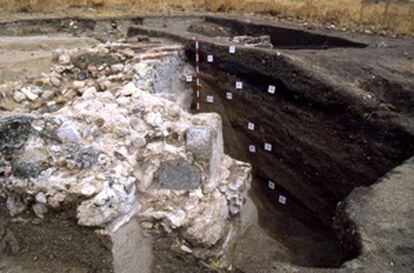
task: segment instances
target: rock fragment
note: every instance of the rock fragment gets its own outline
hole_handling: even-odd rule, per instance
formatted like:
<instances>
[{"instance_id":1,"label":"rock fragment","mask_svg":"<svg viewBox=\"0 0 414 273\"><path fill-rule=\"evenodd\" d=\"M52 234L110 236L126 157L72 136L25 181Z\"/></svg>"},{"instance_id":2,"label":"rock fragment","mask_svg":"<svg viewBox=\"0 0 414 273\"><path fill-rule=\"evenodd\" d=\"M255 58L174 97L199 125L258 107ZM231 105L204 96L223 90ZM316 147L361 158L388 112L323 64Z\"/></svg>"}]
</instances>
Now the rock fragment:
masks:
<instances>
[{"instance_id":1,"label":"rock fragment","mask_svg":"<svg viewBox=\"0 0 414 273\"><path fill-rule=\"evenodd\" d=\"M56 77L52 77L50 80L51 84L56 87L60 87L61 83L61 81Z\"/></svg>"},{"instance_id":2,"label":"rock fragment","mask_svg":"<svg viewBox=\"0 0 414 273\"><path fill-rule=\"evenodd\" d=\"M53 98L54 94L54 92L50 90L47 90L43 92L41 96L42 98L43 99L48 100L52 98Z\"/></svg>"},{"instance_id":3,"label":"rock fragment","mask_svg":"<svg viewBox=\"0 0 414 273\"><path fill-rule=\"evenodd\" d=\"M19 91L15 91L13 94L13 99L17 102L19 103L25 100L26 100L27 96L26 98L26 95Z\"/></svg>"},{"instance_id":4,"label":"rock fragment","mask_svg":"<svg viewBox=\"0 0 414 273\"><path fill-rule=\"evenodd\" d=\"M45 204L41 203L37 203L32 206L32 209L36 216L42 219L44 219L45 215L48 211L48 210Z\"/></svg>"},{"instance_id":5,"label":"rock fragment","mask_svg":"<svg viewBox=\"0 0 414 273\"><path fill-rule=\"evenodd\" d=\"M57 131L57 135L62 142L78 142L81 138L76 126L73 122L68 121L66 122L65 122L59 127Z\"/></svg>"},{"instance_id":6,"label":"rock fragment","mask_svg":"<svg viewBox=\"0 0 414 273\"><path fill-rule=\"evenodd\" d=\"M32 101L36 100L39 96L33 92L32 92L31 88L27 87L25 87L20 90L22 94L23 93L30 101Z\"/></svg>"},{"instance_id":7,"label":"rock fragment","mask_svg":"<svg viewBox=\"0 0 414 273\"><path fill-rule=\"evenodd\" d=\"M201 174L199 169L195 166L191 165L184 160L177 159L177 160L168 161L162 162L160 168L156 174L156 178L157 184L159 188L179 190L195 189L201 185Z\"/></svg>"},{"instance_id":8,"label":"rock fragment","mask_svg":"<svg viewBox=\"0 0 414 273\"><path fill-rule=\"evenodd\" d=\"M84 87L85 87L85 82L83 81L74 81L72 85L74 89L78 90Z\"/></svg>"}]
</instances>

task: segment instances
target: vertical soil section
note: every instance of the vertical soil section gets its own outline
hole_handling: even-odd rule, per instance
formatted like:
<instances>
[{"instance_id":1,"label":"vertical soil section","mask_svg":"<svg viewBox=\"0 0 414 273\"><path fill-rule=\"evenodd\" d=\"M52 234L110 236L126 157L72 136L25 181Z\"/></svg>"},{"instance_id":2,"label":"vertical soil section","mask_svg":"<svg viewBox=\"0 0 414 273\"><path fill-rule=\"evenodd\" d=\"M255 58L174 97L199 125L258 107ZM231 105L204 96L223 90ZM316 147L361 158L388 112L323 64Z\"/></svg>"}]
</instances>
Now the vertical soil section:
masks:
<instances>
[{"instance_id":1,"label":"vertical soil section","mask_svg":"<svg viewBox=\"0 0 414 273\"><path fill-rule=\"evenodd\" d=\"M259 210L260 224L272 237L288 246L296 256L293 262L304 266L327 267L338 267L345 261L358 255L358 247L344 248L336 237L332 224L338 202L344 199L351 190L358 186L372 184L390 169L409 157L413 150L413 136L402 127L388 120L373 121L363 116L364 104L355 103L355 99L340 93L337 87L327 85L282 58L277 58L275 54L263 53L255 49L245 49L237 56L231 56L225 48L207 44L201 50L206 54L215 54L215 64L204 63L201 67L203 81L201 110L207 112L213 111L218 113L223 117L225 149L230 156L252 163L254 174L252 196ZM277 85L277 91L274 95L267 93L268 84ZM278 204L279 195L287 196L287 205ZM243 90L236 90L235 81L243 81ZM272 143L272 151L264 151L264 143ZM268 188L268 180L275 182L276 189L272 190ZM214 96L214 103L207 103L206 95ZM255 124L254 132L247 128L249 121ZM192 60L193 52L190 48L187 52L188 59ZM232 92L233 100L226 99L226 92ZM256 153L249 152L249 145L255 145ZM206 59L206 55L202 55L201 60Z\"/></svg>"},{"instance_id":2,"label":"vertical soil section","mask_svg":"<svg viewBox=\"0 0 414 273\"><path fill-rule=\"evenodd\" d=\"M202 93L214 96L214 104L202 103L201 110L207 112L213 111L219 113L223 119L223 129L225 148L225 152L240 160L250 162L253 167L253 180L251 194L259 213L259 225L268 235L288 248L291 253L290 262L304 266L321 267L335 267L340 266L347 256L329 225L323 222L329 219L323 219L324 215L308 208L305 202L320 205L323 201L318 202L316 193L302 185L300 165L297 169L291 169L283 157L284 152L289 158L289 151L275 150L277 143L284 144L279 142L272 142L273 152L266 152L261 145L263 139L274 140L271 136L272 132L276 135L277 131L265 131L267 125L272 125L271 121L265 124L260 123L263 108L257 107L249 103L239 96L239 93L233 92L233 100L229 101L225 99L226 90L219 85L215 85L213 81L202 81ZM286 196L288 201L285 206L277 202L279 195ZM246 130L248 121L255 122L255 131ZM276 182L276 190L270 190L267 185L269 180ZM256 153L250 153L248 148L252 144L256 145ZM329 204L323 204L321 211ZM274 126L282 127L279 122ZM291 147L293 152L295 151L295 147Z\"/></svg>"}]
</instances>

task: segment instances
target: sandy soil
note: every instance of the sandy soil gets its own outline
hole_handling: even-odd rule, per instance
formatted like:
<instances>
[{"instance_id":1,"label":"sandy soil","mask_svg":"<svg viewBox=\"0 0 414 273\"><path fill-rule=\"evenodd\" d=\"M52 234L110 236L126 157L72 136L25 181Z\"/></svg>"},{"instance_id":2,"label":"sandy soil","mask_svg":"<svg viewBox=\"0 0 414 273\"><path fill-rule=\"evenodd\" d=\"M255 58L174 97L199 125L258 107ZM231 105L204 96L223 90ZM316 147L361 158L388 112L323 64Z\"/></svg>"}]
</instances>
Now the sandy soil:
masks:
<instances>
[{"instance_id":1,"label":"sandy soil","mask_svg":"<svg viewBox=\"0 0 414 273\"><path fill-rule=\"evenodd\" d=\"M0 84L9 81L13 81L20 80L27 76L33 76L40 73L49 71L51 64L52 54L53 50L60 48L64 49L89 47L97 43L97 40L86 37L75 37L67 35L59 35L27 36L29 37L1 37L0 42Z\"/></svg>"}]
</instances>

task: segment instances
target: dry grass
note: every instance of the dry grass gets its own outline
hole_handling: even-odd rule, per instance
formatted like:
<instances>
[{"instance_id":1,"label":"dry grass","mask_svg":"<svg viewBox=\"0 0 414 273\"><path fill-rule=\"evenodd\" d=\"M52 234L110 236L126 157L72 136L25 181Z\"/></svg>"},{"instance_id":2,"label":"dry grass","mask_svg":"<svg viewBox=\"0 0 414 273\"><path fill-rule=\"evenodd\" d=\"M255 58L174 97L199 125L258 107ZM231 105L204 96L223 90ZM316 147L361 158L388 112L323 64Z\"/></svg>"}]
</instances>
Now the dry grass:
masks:
<instances>
[{"instance_id":1,"label":"dry grass","mask_svg":"<svg viewBox=\"0 0 414 273\"><path fill-rule=\"evenodd\" d=\"M198 11L204 11L234 13L248 13L263 14L306 21L317 24L334 24L340 27L369 30L374 32L383 31L390 33L406 35L414 35L414 0L398 2L394 0L384 0L377 4L369 3L363 3L363 0L173 0L169 1L165 0L0 0L0 9L17 12L35 12L52 13L58 11L70 13L74 9L89 7L94 7L98 13L111 10L117 14L130 12L137 13L165 13L177 11L187 12Z\"/></svg>"}]
</instances>

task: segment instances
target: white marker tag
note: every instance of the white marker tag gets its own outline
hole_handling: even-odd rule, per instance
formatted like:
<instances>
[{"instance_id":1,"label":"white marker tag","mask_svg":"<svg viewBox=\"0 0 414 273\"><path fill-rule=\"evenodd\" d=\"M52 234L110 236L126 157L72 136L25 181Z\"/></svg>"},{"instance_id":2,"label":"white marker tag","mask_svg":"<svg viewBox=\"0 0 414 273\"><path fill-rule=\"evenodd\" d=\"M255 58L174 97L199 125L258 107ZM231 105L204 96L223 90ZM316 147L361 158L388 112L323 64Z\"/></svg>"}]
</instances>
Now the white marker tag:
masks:
<instances>
[{"instance_id":1,"label":"white marker tag","mask_svg":"<svg viewBox=\"0 0 414 273\"><path fill-rule=\"evenodd\" d=\"M197 98L198 97L200 97L200 92L198 90L196 93Z\"/></svg>"},{"instance_id":2,"label":"white marker tag","mask_svg":"<svg viewBox=\"0 0 414 273\"><path fill-rule=\"evenodd\" d=\"M236 81L235 87L237 88L235 89L242 89L243 87L243 82L239 81Z\"/></svg>"},{"instance_id":3,"label":"white marker tag","mask_svg":"<svg viewBox=\"0 0 414 273\"><path fill-rule=\"evenodd\" d=\"M268 187L273 190L275 190L275 183L274 182L269 180L268 183Z\"/></svg>"},{"instance_id":4,"label":"white marker tag","mask_svg":"<svg viewBox=\"0 0 414 273\"><path fill-rule=\"evenodd\" d=\"M199 110L200 110L200 103L196 103L196 109Z\"/></svg>"},{"instance_id":5,"label":"white marker tag","mask_svg":"<svg viewBox=\"0 0 414 273\"><path fill-rule=\"evenodd\" d=\"M253 145L249 145L249 150L251 153L255 153L256 151L256 147Z\"/></svg>"},{"instance_id":6,"label":"white marker tag","mask_svg":"<svg viewBox=\"0 0 414 273\"><path fill-rule=\"evenodd\" d=\"M226 94L226 98L229 100L232 100L233 97L231 92L227 92Z\"/></svg>"},{"instance_id":7,"label":"white marker tag","mask_svg":"<svg viewBox=\"0 0 414 273\"><path fill-rule=\"evenodd\" d=\"M255 127L255 124L251 122L248 122L248 129L253 131Z\"/></svg>"},{"instance_id":8,"label":"white marker tag","mask_svg":"<svg viewBox=\"0 0 414 273\"><path fill-rule=\"evenodd\" d=\"M234 45L230 45L232 46L229 46L229 53L234 54L236 50L236 47Z\"/></svg>"},{"instance_id":9,"label":"white marker tag","mask_svg":"<svg viewBox=\"0 0 414 273\"><path fill-rule=\"evenodd\" d=\"M200 80L201 79L197 78L196 83L198 85L200 85Z\"/></svg>"},{"instance_id":10,"label":"white marker tag","mask_svg":"<svg viewBox=\"0 0 414 273\"><path fill-rule=\"evenodd\" d=\"M214 59L213 55L208 55L207 58L207 62L209 63L213 63L213 59Z\"/></svg>"},{"instance_id":11,"label":"white marker tag","mask_svg":"<svg viewBox=\"0 0 414 273\"><path fill-rule=\"evenodd\" d=\"M271 94L275 94L276 90L276 86L272 85L269 85L268 89L268 93Z\"/></svg>"},{"instance_id":12,"label":"white marker tag","mask_svg":"<svg viewBox=\"0 0 414 273\"><path fill-rule=\"evenodd\" d=\"M268 143L266 143L265 142L264 147L265 150L270 152L271 150L272 152L272 144Z\"/></svg>"},{"instance_id":13,"label":"white marker tag","mask_svg":"<svg viewBox=\"0 0 414 273\"><path fill-rule=\"evenodd\" d=\"M281 195L279 195L278 202L284 205L286 204L287 200L287 198L285 196Z\"/></svg>"},{"instance_id":14,"label":"white marker tag","mask_svg":"<svg viewBox=\"0 0 414 273\"><path fill-rule=\"evenodd\" d=\"M208 103L213 103L214 101L214 97L212 96L207 96L207 98L206 98Z\"/></svg>"},{"instance_id":15,"label":"white marker tag","mask_svg":"<svg viewBox=\"0 0 414 273\"><path fill-rule=\"evenodd\" d=\"M192 82L192 78L193 79L192 75L186 75L186 82Z\"/></svg>"}]
</instances>

